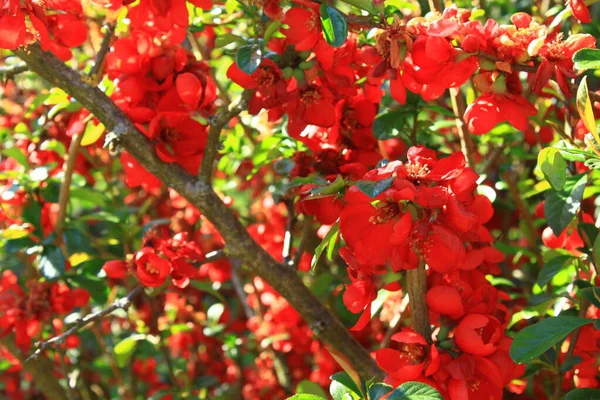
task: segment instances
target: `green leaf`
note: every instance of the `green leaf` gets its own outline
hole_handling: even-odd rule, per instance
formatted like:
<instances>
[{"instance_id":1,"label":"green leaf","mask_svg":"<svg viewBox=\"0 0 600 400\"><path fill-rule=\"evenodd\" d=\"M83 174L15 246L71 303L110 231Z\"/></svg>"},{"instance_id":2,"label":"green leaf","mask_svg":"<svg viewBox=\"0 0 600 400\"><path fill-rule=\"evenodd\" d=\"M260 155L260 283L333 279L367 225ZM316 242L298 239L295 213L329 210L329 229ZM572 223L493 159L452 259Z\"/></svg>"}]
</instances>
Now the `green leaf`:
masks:
<instances>
[{"instance_id":1,"label":"green leaf","mask_svg":"<svg viewBox=\"0 0 600 400\"><path fill-rule=\"evenodd\" d=\"M387 178L379 180L360 180L355 183L358 189L368 196L374 198L385 191L391 185L394 180L393 176Z\"/></svg>"},{"instance_id":2,"label":"green leaf","mask_svg":"<svg viewBox=\"0 0 600 400\"><path fill-rule=\"evenodd\" d=\"M99 278L95 276L83 275L77 275L73 274L66 277L67 279L73 286L85 289L90 293L90 295L95 302L99 304L105 304L107 301L109 293L109 288L106 283L106 280Z\"/></svg>"},{"instance_id":3,"label":"green leaf","mask_svg":"<svg viewBox=\"0 0 600 400\"><path fill-rule=\"evenodd\" d=\"M393 111L381 115L376 118L373 123L372 128L373 134L377 140L385 140L397 137L400 129L402 129L405 124L406 120L406 113L402 113Z\"/></svg>"},{"instance_id":4,"label":"green leaf","mask_svg":"<svg viewBox=\"0 0 600 400\"><path fill-rule=\"evenodd\" d=\"M311 264L311 268L314 269L318 262L324 249L327 247L333 248L337 240L339 233L339 222L336 222L330 229L323 239L321 243L316 248L313 256ZM330 257L328 251L328 256Z\"/></svg>"},{"instance_id":5,"label":"green leaf","mask_svg":"<svg viewBox=\"0 0 600 400\"><path fill-rule=\"evenodd\" d=\"M600 389L584 388L575 389L566 394L563 400L587 400L600 399Z\"/></svg>"},{"instance_id":6,"label":"green leaf","mask_svg":"<svg viewBox=\"0 0 600 400\"><path fill-rule=\"evenodd\" d=\"M329 389L330 393L334 400L342 400L346 394L352 396L352 394L360 395L361 392L356 384L350 376L345 372L339 372L331 376L332 381Z\"/></svg>"},{"instance_id":7,"label":"green leaf","mask_svg":"<svg viewBox=\"0 0 600 400\"><path fill-rule=\"evenodd\" d=\"M308 380L303 380L297 384L296 393L301 394L306 394L315 395L321 398L326 398L327 396L326 392L322 388L320 385L315 382Z\"/></svg>"},{"instance_id":8,"label":"green leaf","mask_svg":"<svg viewBox=\"0 0 600 400\"><path fill-rule=\"evenodd\" d=\"M595 238L593 243L592 254L592 258L593 264L597 266L600 265L600 234L598 234ZM586 231L586 235L591 239L591 235Z\"/></svg>"},{"instance_id":9,"label":"green leaf","mask_svg":"<svg viewBox=\"0 0 600 400\"><path fill-rule=\"evenodd\" d=\"M543 149L538 156L538 164L546 179L555 190L562 190L566 181L566 175L567 163L561 155L559 149L549 147Z\"/></svg>"},{"instance_id":10,"label":"green leaf","mask_svg":"<svg viewBox=\"0 0 600 400\"><path fill-rule=\"evenodd\" d=\"M395 389L385 400L443 400L442 395L435 389L431 386L420 382L406 382Z\"/></svg>"},{"instance_id":11,"label":"green leaf","mask_svg":"<svg viewBox=\"0 0 600 400\"><path fill-rule=\"evenodd\" d=\"M10 157L23 166L27 169L29 168L29 164L27 155L19 148L17 147L9 147L11 148L6 148L1 151L2 154L8 157Z\"/></svg>"},{"instance_id":12,"label":"green leaf","mask_svg":"<svg viewBox=\"0 0 600 400\"><path fill-rule=\"evenodd\" d=\"M544 209L547 220L555 235L559 236L570 223L578 212L587 180L587 174L579 175L567 178L565 185L561 191L549 190L546 192Z\"/></svg>"},{"instance_id":13,"label":"green leaf","mask_svg":"<svg viewBox=\"0 0 600 400\"><path fill-rule=\"evenodd\" d=\"M246 43L245 42L245 41L242 37L229 33L225 33L227 34L222 34L217 36L215 39L215 47L218 48L226 46L234 42Z\"/></svg>"},{"instance_id":14,"label":"green leaf","mask_svg":"<svg viewBox=\"0 0 600 400\"><path fill-rule=\"evenodd\" d=\"M191 280L190 285L200 291L205 292L213 296L223 303L227 302L226 301L224 297L217 290L213 289L212 282L208 281L203 281Z\"/></svg>"},{"instance_id":15,"label":"green leaf","mask_svg":"<svg viewBox=\"0 0 600 400\"><path fill-rule=\"evenodd\" d=\"M136 334L124 339L117 344L114 348L115 358L118 366L122 368L126 366L134 352L138 341L146 339L146 335L142 334Z\"/></svg>"},{"instance_id":16,"label":"green leaf","mask_svg":"<svg viewBox=\"0 0 600 400\"><path fill-rule=\"evenodd\" d=\"M597 144L600 144L600 139L598 136L597 127L593 110L592 103L589 97L587 82L587 76L584 76L579 85L576 96L576 106L581 119L588 131L591 133Z\"/></svg>"},{"instance_id":17,"label":"green leaf","mask_svg":"<svg viewBox=\"0 0 600 400\"><path fill-rule=\"evenodd\" d=\"M576 365L582 362L583 358L580 356L571 356L563 361L561 365L560 364L559 372L564 373L568 372L570 370Z\"/></svg>"},{"instance_id":18,"label":"green leaf","mask_svg":"<svg viewBox=\"0 0 600 400\"><path fill-rule=\"evenodd\" d=\"M105 130L105 126L101 123L96 125L90 121L87 125L81 142L81 146L87 146L97 142L102 135Z\"/></svg>"},{"instance_id":19,"label":"green leaf","mask_svg":"<svg viewBox=\"0 0 600 400\"><path fill-rule=\"evenodd\" d=\"M343 45L347 38L348 32L346 21L344 17L334 8L324 3L320 6L321 20L323 31L323 35L326 41L333 47L339 47Z\"/></svg>"},{"instance_id":20,"label":"green leaf","mask_svg":"<svg viewBox=\"0 0 600 400\"><path fill-rule=\"evenodd\" d=\"M263 37L264 42L268 42L271 37L277 32L278 32L281 27L282 22L278 19L277 19L275 20L274 20L269 24L265 30Z\"/></svg>"},{"instance_id":21,"label":"green leaf","mask_svg":"<svg viewBox=\"0 0 600 400\"><path fill-rule=\"evenodd\" d=\"M542 287L552 280L553 277L562 269L564 265L567 261L572 259L572 256L561 255L563 256L558 256L551 259L544 264L538 275L536 283L541 287Z\"/></svg>"},{"instance_id":22,"label":"green leaf","mask_svg":"<svg viewBox=\"0 0 600 400\"><path fill-rule=\"evenodd\" d=\"M579 294L585 297L591 303L597 307L600 307L600 287L587 287L587 288L580 289Z\"/></svg>"},{"instance_id":23,"label":"green leaf","mask_svg":"<svg viewBox=\"0 0 600 400\"><path fill-rule=\"evenodd\" d=\"M325 400L325 398L317 395L305 393L300 393L302 394L296 394L291 397L288 398L288 400Z\"/></svg>"},{"instance_id":24,"label":"green leaf","mask_svg":"<svg viewBox=\"0 0 600 400\"><path fill-rule=\"evenodd\" d=\"M585 48L578 51L573 55L573 59L575 68L581 70L600 69L600 49Z\"/></svg>"},{"instance_id":25,"label":"green leaf","mask_svg":"<svg viewBox=\"0 0 600 400\"><path fill-rule=\"evenodd\" d=\"M511 358L517 363L526 363L541 355L553 346L567 337L572 331L593 321L588 319L570 316L559 316L557 317L548 317L537 323L527 327L518 332L514 339L510 349Z\"/></svg>"},{"instance_id":26,"label":"green leaf","mask_svg":"<svg viewBox=\"0 0 600 400\"><path fill-rule=\"evenodd\" d=\"M338 175L335 181L325 186L313 188L311 191L311 195L324 195L324 196L336 194L341 192L345 186L345 182L344 178L340 175Z\"/></svg>"},{"instance_id":27,"label":"green leaf","mask_svg":"<svg viewBox=\"0 0 600 400\"><path fill-rule=\"evenodd\" d=\"M40 255L38 261L38 269L42 276L49 280L56 280L64 274L65 268L65 259L61 250L55 246L47 246Z\"/></svg>"},{"instance_id":28,"label":"green leaf","mask_svg":"<svg viewBox=\"0 0 600 400\"><path fill-rule=\"evenodd\" d=\"M375 383L368 388L368 392L369 400L378 400L393 390L392 386L388 385L384 383Z\"/></svg>"},{"instance_id":29,"label":"green leaf","mask_svg":"<svg viewBox=\"0 0 600 400\"><path fill-rule=\"evenodd\" d=\"M261 63L262 55L261 51L258 45L252 44L240 47L236 55L236 63L240 69L247 74L251 75L252 73L256 71L260 64Z\"/></svg>"}]
</instances>

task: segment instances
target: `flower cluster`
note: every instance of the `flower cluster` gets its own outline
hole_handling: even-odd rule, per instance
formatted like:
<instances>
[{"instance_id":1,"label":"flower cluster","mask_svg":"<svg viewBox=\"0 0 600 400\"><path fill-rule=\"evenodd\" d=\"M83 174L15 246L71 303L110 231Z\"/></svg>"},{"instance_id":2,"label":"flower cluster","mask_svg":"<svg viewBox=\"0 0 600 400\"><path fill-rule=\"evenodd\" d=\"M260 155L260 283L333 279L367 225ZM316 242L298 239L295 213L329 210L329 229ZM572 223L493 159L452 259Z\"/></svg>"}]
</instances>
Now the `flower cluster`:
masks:
<instances>
[{"instance_id":1,"label":"flower cluster","mask_svg":"<svg viewBox=\"0 0 600 400\"><path fill-rule=\"evenodd\" d=\"M0 279L0 313L3 317L0 321L0 338L14 332L16 344L22 351L26 352L31 348L32 340L40 339L46 325L51 321L55 330L62 330L62 320L51 320L55 316L63 316L70 313L76 308L83 307L88 303L90 296L86 290L78 288L73 290L63 283L47 283L31 280L25 292L21 286L16 275L9 270L4 270ZM76 336L70 336L66 342L69 347L77 347L80 339Z\"/></svg>"}]
</instances>

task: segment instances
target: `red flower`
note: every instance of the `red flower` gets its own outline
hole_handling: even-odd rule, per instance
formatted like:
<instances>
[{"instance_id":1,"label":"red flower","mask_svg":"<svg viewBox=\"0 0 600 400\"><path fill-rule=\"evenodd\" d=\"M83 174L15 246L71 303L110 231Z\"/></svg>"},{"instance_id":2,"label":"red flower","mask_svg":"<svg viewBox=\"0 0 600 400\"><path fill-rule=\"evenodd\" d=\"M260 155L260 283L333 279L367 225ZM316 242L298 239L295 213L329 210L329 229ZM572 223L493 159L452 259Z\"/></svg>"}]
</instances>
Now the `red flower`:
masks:
<instances>
[{"instance_id":1,"label":"red flower","mask_svg":"<svg viewBox=\"0 0 600 400\"><path fill-rule=\"evenodd\" d=\"M448 286L434 286L427 291L426 298L427 305L432 312L442 315L447 315L454 319L460 318L464 312L462 301L460 294L456 288Z\"/></svg>"},{"instance_id":2,"label":"red flower","mask_svg":"<svg viewBox=\"0 0 600 400\"><path fill-rule=\"evenodd\" d=\"M259 113L261 109L270 109L280 105L286 100L287 90L287 84L278 66L271 59L263 59L258 69L251 75L245 73L234 63L230 66L227 72L227 77L245 89L255 89L253 94L248 103L248 109L249 113L255 115Z\"/></svg>"},{"instance_id":3,"label":"red flower","mask_svg":"<svg viewBox=\"0 0 600 400\"><path fill-rule=\"evenodd\" d=\"M375 353L375 358L379 366L388 374L392 381L394 386L407 381L412 381L424 376L431 376L439 367L438 351L436 347L428 344L422 336L410 329L404 329L391 337L392 342L391 347L378 350Z\"/></svg>"},{"instance_id":4,"label":"red flower","mask_svg":"<svg viewBox=\"0 0 600 400\"><path fill-rule=\"evenodd\" d=\"M331 225L335 223L339 217L342 208L341 206L341 202L335 195L310 197L310 190L317 185L303 185L300 190L302 199L297 204L297 208L298 212L303 213L310 216L314 216L322 225Z\"/></svg>"},{"instance_id":5,"label":"red flower","mask_svg":"<svg viewBox=\"0 0 600 400\"><path fill-rule=\"evenodd\" d=\"M114 279L121 279L125 277L127 273L127 263L124 261L112 260L105 263L102 268L105 272L108 277Z\"/></svg>"},{"instance_id":6,"label":"red flower","mask_svg":"<svg viewBox=\"0 0 600 400\"><path fill-rule=\"evenodd\" d=\"M502 328L499 322L494 318L486 315L478 314L469 314L463 318L457 327L454 334L454 340L459 349L466 353L482 356L486 356L492 354L496 349L496 343L502 335Z\"/></svg>"},{"instance_id":7,"label":"red flower","mask_svg":"<svg viewBox=\"0 0 600 400\"><path fill-rule=\"evenodd\" d=\"M467 124L469 131L474 134L480 135L488 132L501 122L508 122L515 128L521 131L526 131L528 124L528 118L537 114L536 108L521 95L506 94L484 93L466 108L464 119Z\"/></svg>"},{"instance_id":8,"label":"red flower","mask_svg":"<svg viewBox=\"0 0 600 400\"><path fill-rule=\"evenodd\" d=\"M502 400L502 377L500 372L495 364L487 359L482 357L471 356L465 354L451 361L445 368L450 375L447 384L450 400Z\"/></svg>"},{"instance_id":9,"label":"red flower","mask_svg":"<svg viewBox=\"0 0 600 400\"><path fill-rule=\"evenodd\" d=\"M583 23L591 23L591 17L590 12L584 0L567 0L566 4L570 8L573 15L576 19Z\"/></svg>"},{"instance_id":10,"label":"red flower","mask_svg":"<svg viewBox=\"0 0 600 400\"><path fill-rule=\"evenodd\" d=\"M289 26L282 31L286 36L288 42L296 47L296 50L301 51L312 49L322 37L319 13L313 9L307 9L294 7L287 11L282 23Z\"/></svg>"},{"instance_id":11,"label":"red flower","mask_svg":"<svg viewBox=\"0 0 600 400\"><path fill-rule=\"evenodd\" d=\"M158 287L162 285L171 271L172 267L171 263L157 254L153 248L145 247L135 254L136 273L139 280L143 285L150 287Z\"/></svg>"},{"instance_id":12,"label":"red flower","mask_svg":"<svg viewBox=\"0 0 600 400\"><path fill-rule=\"evenodd\" d=\"M289 116L288 129L290 136L298 138L308 124L324 127L330 127L334 126L337 120L335 111L333 95L329 89L313 85L309 85L301 89L297 89L289 95L293 98L284 106Z\"/></svg>"}]
</instances>

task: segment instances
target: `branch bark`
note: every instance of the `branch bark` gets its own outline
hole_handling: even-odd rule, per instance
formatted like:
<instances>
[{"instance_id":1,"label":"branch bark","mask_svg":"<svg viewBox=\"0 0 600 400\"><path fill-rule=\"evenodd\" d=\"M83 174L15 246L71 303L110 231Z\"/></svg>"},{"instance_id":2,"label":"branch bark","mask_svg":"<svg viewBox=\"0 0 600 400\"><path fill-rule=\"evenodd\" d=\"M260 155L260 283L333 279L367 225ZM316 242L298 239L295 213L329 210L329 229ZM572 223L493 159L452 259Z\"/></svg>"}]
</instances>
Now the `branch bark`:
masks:
<instances>
[{"instance_id":1,"label":"branch bark","mask_svg":"<svg viewBox=\"0 0 600 400\"><path fill-rule=\"evenodd\" d=\"M169 185L203 213L215 226L227 243L232 256L238 258L255 273L263 278L295 308L308 324L317 338L346 356L348 360L363 378L382 377L382 372L370 355L351 335L343 324L320 302L302 282L296 272L273 259L258 243L254 241L245 228L207 182L196 179L176 164L167 164L158 158L152 145L117 106L100 90L85 83L77 72L71 69L53 55L42 50L36 43L26 49L17 51L18 56L27 63L32 70L52 84L61 88L74 97L101 121L113 135L117 144L121 145L150 172Z\"/></svg>"},{"instance_id":2,"label":"branch bark","mask_svg":"<svg viewBox=\"0 0 600 400\"><path fill-rule=\"evenodd\" d=\"M407 290L409 298L409 303L411 319L411 324L413 329L428 341L431 341L431 328L429 316L429 312L425 297L427 292L427 274L425 268L425 263L422 261L416 269L408 270L407 273Z\"/></svg>"}]
</instances>

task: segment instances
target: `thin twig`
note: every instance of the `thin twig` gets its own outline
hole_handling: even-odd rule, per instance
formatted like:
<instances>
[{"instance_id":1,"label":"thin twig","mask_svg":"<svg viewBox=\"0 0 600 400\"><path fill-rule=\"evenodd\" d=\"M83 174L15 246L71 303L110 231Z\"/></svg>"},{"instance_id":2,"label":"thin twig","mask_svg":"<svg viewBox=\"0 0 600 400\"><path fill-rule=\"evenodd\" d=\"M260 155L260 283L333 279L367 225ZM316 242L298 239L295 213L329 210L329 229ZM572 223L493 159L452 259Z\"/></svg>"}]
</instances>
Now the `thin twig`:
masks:
<instances>
[{"instance_id":1,"label":"thin twig","mask_svg":"<svg viewBox=\"0 0 600 400\"><path fill-rule=\"evenodd\" d=\"M405 295L400 303L398 307L398 311L394 315L390 323L383 340L380 345L380 348L384 348L388 347L391 341L392 336L399 331L402 326L401 322L402 320L402 316L406 309L409 304L409 296Z\"/></svg>"},{"instance_id":2,"label":"thin twig","mask_svg":"<svg viewBox=\"0 0 600 400\"><path fill-rule=\"evenodd\" d=\"M212 179L212 175L213 165L217 154L220 141L220 135L222 130L230 121L232 119L240 114L247 107L247 103L252 93L251 91L246 91L241 95L237 104L230 109L211 119L207 142L205 149L198 179L202 182L209 184Z\"/></svg>"},{"instance_id":3,"label":"thin twig","mask_svg":"<svg viewBox=\"0 0 600 400\"><path fill-rule=\"evenodd\" d=\"M193 32L188 32L187 37L192 47L195 56L204 60L207 62L210 60L210 50L205 46L203 46ZM214 82L218 89L218 93L225 106L231 104L231 99L228 91L217 78L214 68L210 67L209 70L209 74L211 78Z\"/></svg>"},{"instance_id":4,"label":"thin twig","mask_svg":"<svg viewBox=\"0 0 600 400\"><path fill-rule=\"evenodd\" d=\"M98 82L99 75L102 73L104 65L105 58L108 53L110 49L116 25L114 24L105 24L105 34L102 41L100 48L95 58L94 64L90 71L89 76Z\"/></svg>"},{"instance_id":5,"label":"thin twig","mask_svg":"<svg viewBox=\"0 0 600 400\"><path fill-rule=\"evenodd\" d=\"M302 235L297 249L294 255L294 258L291 265L294 269L298 266L310 240L313 232L313 217L308 215L304 215L303 222L303 226Z\"/></svg>"},{"instance_id":6,"label":"thin twig","mask_svg":"<svg viewBox=\"0 0 600 400\"><path fill-rule=\"evenodd\" d=\"M58 213L55 227L55 231L59 245L66 258L68 255L62 237L69 196L72 177L76 164L77 156L79 152L84 133L79 133L72 137L68 152L64 159L63 180L59 192ZM103 39L101 46L97 54L92 69L88 75L96 85L97 80L101 73L104 64L104 60L110 48L110 44L114 33L114 25L108 24L106 28L106 34Z\"/></svg>"},{"instance_id":7,"label":"thin twig","mask_svg":"<svg viewBox=\"0 0 600 400\"><path fill-rule=\"evenodd\" d=\"M154 326L150 329L154 329L158 333L159 341L158 345L160 350L164 357L168 372L168 378L170 383L173 387L177 387L178 385L177 379L175 373L171 356L167 347L164 342L162 334L158 326L158 316L162 313L155 298L150 298L150 306L153 314L151 324Z\"/></svg>"},{"instance_id":8,"label":"thin twig","mask_svg":"<svg viewBox=\"0 0 600 400\"><path fill-rule=\"evenodd\" d=\"M143 290L143 286L138 286L126 296L115 301L109 306L97 312L89 314L86 316L80 319L69 329L60 335L39 343L35 352L25 359L24 363L34 359L44 350L54 345L55 343L61 345L66 339L66 338L82 329L89 324L97 322L107 315L118 309L128 309L131 304L132 299L136 297Z\"/></svg>"},{"instance_id":9,"label":"thin twig","mask_svg":"<svg viewBox=\"0 0 600 400\"><path fill-rule=\"evenodd\" d=\"M286 229L284 238L282 254L282 263L285 265L290 265L291 259L291 253L293 241L293 232L296 221L293 199L289 199L285 201L285 203L288 213Z\"/></svg>"},{"instance_id":10,"label":"thin twig","mask_svg":"<svg viewBox=\"0 0 600 400\"><path fill-rule=\"evenodd\" d=\"M26 63L22 62L11 66L0 66L0 83L10 79L13 79L15 75L28 71L28 67Z\"/></svg>"},{"instance_id":11,"label":"thin twig","mask_svg":"<svg viewBox=\"0 0 600 400\"><path fill-rule=\"evenodd\" d=\"M231 274L232 272L231 280L235 291L241 303L245 313L247 319L249 319L255 315L252 307L248 304L246 292L244 291L243 284L241 280L239 275L239 271L241 267L241 262L237 259L231 259L232 269Z\"/></svg>"},{"instance_id":12,"label":"thin twig","mask_svg":"<svg viewBox=\"0 0 600 400\"><path fill-rule=\"evenodd\" d=\"M455 120L457 130L461 145L461 150L465 157L468 166L474 167L474 156L475 152L474 145L472 141L471 134L464 129L464 125L463 118L466 107L464 96L460 90L460 87L455 89L451 88L450 93L453 111L457 117Z\"/></svg>"},{"instance_id":13,"label":"thin twig","mask_svg":"<svg viewBox=\"0 0 600 400\"><path fill-rule=\"evenodd\" d=\"M537 242L538 236L537 236L533 217L527 205L522 198L517 188L517 184L510 173L506 172L501 175L506 183L510 194L517 209L521 215L526 225L526 233L530 248L531 248L537 259L538 265L543 266L543 261Z\"/></svg>"},{"instance_id":14,"label":"thin twig","mask_svg":"<svg viewBox=\"0 0 600 400\"><path fill-rule=\"evenodd\" d=\"M223 259L228 257L227 253L225 249L220 249L208 253L205 255L205 259L203 260L191 262L190 264L194 266L201 266L208 263L214 262L218 260Z\"/></svg>"}]
</instances>

